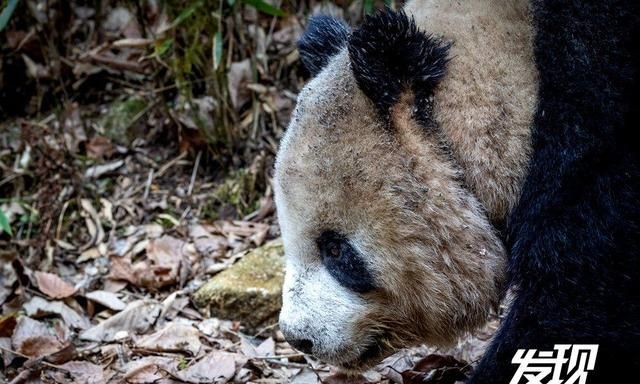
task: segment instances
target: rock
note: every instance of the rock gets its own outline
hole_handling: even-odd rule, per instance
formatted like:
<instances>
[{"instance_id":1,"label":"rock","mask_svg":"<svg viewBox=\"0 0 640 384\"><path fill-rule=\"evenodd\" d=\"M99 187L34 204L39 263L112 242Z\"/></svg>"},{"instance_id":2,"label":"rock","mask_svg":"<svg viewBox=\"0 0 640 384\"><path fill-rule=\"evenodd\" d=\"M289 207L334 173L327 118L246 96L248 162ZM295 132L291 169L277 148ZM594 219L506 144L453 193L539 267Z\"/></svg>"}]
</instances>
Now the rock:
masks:
<instances>
[{"instance_id":1,"label":"rock","mask_svg":"<svg viewBox=\"0 0 640 384\"><path fill-rule=\"evenodd\" d=\"M275 323L282 303L282 286L284 279L284 252L281 240L277 240L268 243L247 253L242 259L224 271L218 274L205 284L194 294L193 299L196 306L209 311L209 316L240 321L249 332L254 332L265 326Z\"/></svg>"}]
</instances>

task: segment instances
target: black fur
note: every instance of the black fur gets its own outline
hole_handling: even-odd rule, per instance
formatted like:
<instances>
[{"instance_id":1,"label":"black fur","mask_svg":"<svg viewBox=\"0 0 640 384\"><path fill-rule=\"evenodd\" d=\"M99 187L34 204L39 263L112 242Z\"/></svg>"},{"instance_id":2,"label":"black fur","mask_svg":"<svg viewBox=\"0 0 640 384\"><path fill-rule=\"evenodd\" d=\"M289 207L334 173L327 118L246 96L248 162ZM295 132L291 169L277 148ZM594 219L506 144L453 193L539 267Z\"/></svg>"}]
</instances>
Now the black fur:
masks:
<instances>
[{"instance_id":1,"label":"black fur","mask_svg":"<svg viewBox=\"0 0 640 384\"><path fill-rule=\"evenodd\" d=\"M634 382L620 377L637 377L640 366L640 183L638 97L638 47L639 5L637 0L562 1L540 0L532 2L537 36L535 54L540 76L539 102L533 135L534 153L521 199L507 226L507 241L510 248L510 282L516 293L515 300L491 346L469 382L475 384L500 384L509 382L516 367L510 363L517 348L551 349L554 343L573 344L577 343L600 344L595 370L588 375L588 384Z\"/></svg>"},{"instance_id":2,"label":"black fur","mask_svg":"<svg viewBox=\"0 0 640 384\"><path fill-rule=\"evenodd\" d=\"M362 257L355 248L351 245L346 237L333 231L325 231L317 240L317 244L322 258L322 262L329 272L341 285L358 293L365 293L374 290L376 287L374 280L365 263Z\"/></svg>"},{"instance_id":3,"label":"black fur","mask_svg":"<svg viewBox=\"0 0 640 384\"><path fill-rule=\"evenodd\" d=\"M349 26L342 20L325 15L312 16L303 35L298 42L298 48L302 62L311 75L315 76L327 65L331 57L340 51L346 45L350 30Z\"/></svg>"},{"instance_id":4,"label":"black fur","mask_svg":"<svg viewBox=\"0 0 640 384\"><path fill-rule=\"evenodd\" d=\"M395 12L387 8L384 12L379 12L373 16L368 16L362 25L351 34L348 47L354 75L360 88L376 105L383 116L387 116L391 107L397 102L402 92L408 90L413 91L419 115L424 116L433 90L445 72L449 45L439 39L428 35L418 29L413 19L408 17L403 11Z\"/></svg>"}]
</instances>

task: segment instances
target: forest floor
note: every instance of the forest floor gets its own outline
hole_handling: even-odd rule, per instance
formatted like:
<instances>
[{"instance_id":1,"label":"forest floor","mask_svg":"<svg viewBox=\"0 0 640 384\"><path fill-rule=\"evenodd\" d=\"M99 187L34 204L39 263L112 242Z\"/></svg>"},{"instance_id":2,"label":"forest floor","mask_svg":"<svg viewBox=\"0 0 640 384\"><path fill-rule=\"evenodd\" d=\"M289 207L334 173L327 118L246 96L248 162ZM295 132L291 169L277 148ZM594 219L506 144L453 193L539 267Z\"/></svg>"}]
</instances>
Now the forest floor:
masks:
<instances>
[{"instance_id":1,"label":"forest floor","mask_svg":"<svg viewBox=\"0 0 640 384\"><path fill-rule=\"evenodd\" d=\"M252 333L237 319L210 318L192 302L192 294L209 279L227 269L251 250L279 237L270 176L275 150L305 76L299 67L295 44L307 17L321 2L307 1L285 7L286 17L259 12L261 1L248 1L239 9L207 13L202 2L177 2L184 6L174 13L152 1L142 2L144 10L107 5L99 12L82 2L26 1L15 13L0 38L0 362L0 383L211 383L216 382L291 383L455 383L477 360L499 321L493 320L484 330L449 349L412 348L390 357L360 378L344 378L332 368L289 347L274 323ZM212 19L192 19L197 11L214 18L223 33L213 30L202 46L186 45L193 33L181 29L182 22L204 25ZM344 14L350 21L359 18L351 2L340 2L329 10ZM187 63L190 73L183 78L179 68ZM195 35L204 42L206 27ZM219 55L217 43L225 49Z\"/></svg>"}]
</instances>

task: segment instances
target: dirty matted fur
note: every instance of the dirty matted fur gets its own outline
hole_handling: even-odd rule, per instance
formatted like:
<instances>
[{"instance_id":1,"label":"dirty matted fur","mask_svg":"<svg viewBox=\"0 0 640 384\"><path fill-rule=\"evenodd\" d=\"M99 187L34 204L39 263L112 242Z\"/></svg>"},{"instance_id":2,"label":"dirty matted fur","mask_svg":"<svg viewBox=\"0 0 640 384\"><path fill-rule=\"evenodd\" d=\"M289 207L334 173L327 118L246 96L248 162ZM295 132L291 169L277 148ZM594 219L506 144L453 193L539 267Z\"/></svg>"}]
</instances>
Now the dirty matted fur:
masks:
<instances>
[{"instance_id":1,"label":"dirty matted fur","mask_svg":"<svg viewBox=\"0 0 640 384\"><path fill-rule=\"evenodd\" d=\"M388 111L388 121L382 117L374 102L358 87L346 47L340 50L299 95L298 104L278 154L275 177L275 194L287 260L281 327L288 339L305 341L310 353L347 369L363 369L396 349L419 343L443 345L482 324L502 296L506 259L504 247L493 225L502 222L517 200L530 152L530 126L535 107L537 77L533 61L530 23L526 1L483 0L470 2L413 1L405 7L420 29L453 42L447 72L433 92L432 120L437 130L427 132L416 117L414 94L408 89ZM316 240L326 231L335 231L347 238L373 276L376 289L358 294L338 284L325 269Z\"/></svg>"}]
</instances>

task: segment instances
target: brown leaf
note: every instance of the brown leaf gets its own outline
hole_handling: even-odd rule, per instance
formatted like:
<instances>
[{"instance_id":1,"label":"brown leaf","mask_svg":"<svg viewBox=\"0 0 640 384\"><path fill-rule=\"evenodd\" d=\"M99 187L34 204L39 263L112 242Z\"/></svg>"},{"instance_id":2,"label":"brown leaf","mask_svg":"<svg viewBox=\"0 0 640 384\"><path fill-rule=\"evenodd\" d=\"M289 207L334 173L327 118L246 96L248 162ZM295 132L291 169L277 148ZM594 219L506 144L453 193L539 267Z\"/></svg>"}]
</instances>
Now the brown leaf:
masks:
<instances>
[{"instance_id":1,"label":"brown leaf","mask_svg":"<svg viewBox=\"0 0 640 384\"><path fill-rule=\"evenodd\" d=\"M177 368L178 362L174 359L165 357L149 356L128 363L124 368L125 373L124 378L127 383L154 383L167 377L167 372L174 372Z\"/></svg>"},{"instance_id":2,"label":"brown leaf","mask_svg":"<svg viewBox=\"0 0 640 384\"><path fill-rule=\"evenodd\" d=\"M41 292L54 299L59 299L69 297L76 293L76 288L62 279L57 274L38 271L35 274L36 281Z\"/></svg>"},{"instance_id":3,"label":"brown leaf","mask_svg":"<svg viewBox=\"0 0 640 384\"><path fill-rule=\"evenodd\" d=\"M96 135L92 137L86 144L86 152L88 157L96 159L102 159L110 157L113 153L113 147L112 143L110 139L103 136Z\"/></svg>"},{"instance_id":4,"label":"brown leaf","mask_svg":"<svg viewBox=\"0 0 640 384\"><path fill-rule=\"evenodd\" d=\"M11 313L0 317L0 337L10 337L13 333L17 323L16 318L16 313Z\"/></svg>"},{"instance_id":5,"label":"brown leaf","mask_svg":"<svg viewBox=\"0 0 640 384\"><path fill-rule=\"evenodd\" d=\"M139 286L140 282L136 272L134 269L130 259L127 257L110 256L110 260L111 266L110 271L109 278L115 280L123 280L128 282L134 285Z\"/></svg>"},{"instance_id":6,"label":"brown leaf","mask_svg":"<svg viewBox=\"0 0 640 384\"><path fill-rule=\"evenodd\" d=\"M12 339L12 344L15 351L32 358L37 358L52 354L61 350L65 347L64 342L59 339L52 330L44 323L37 321L26 316L22 316L18 320Z\"/></svg>"},{"instance_id":7,"label":"brown leaf","mask_svg":"<svg viewBox=\"0 0 640 384\"><path fill-rule=\"evenodd\" d=\"M45 361L58 365L67 362L72 359L76 356L76 350L75 345L70 342L67 342L62 349L55 352L45 357Z\"/></svg>"},{"instance_id":8,"label":"brown leaf","mask_svg":"<svg viewBox=\"0 0 640 384\"><path fill-rule=\"evenodd\" d=\"M99 342L102 341L112 341L118 339L121 335L126 337L133 333L143 333L149 330L155 322L160 314L161 306L157 303L140 300L129 304L126 309L95 326L86 330L79 335L80 339Z\"/></svg>"},{"instance_id":9,"label":"brown leaf","mask_svg":"<svg viewBox=\"0 0 640 384\"><path fill-rule=\"evenodd\" d=\"M67 325L77 329L86 329L90 324L87 318L80 315L64 303L60 301L48 301L40 297L34 297L28 302L23 305L23 308L28 316L37 317L52 315L52 314L60 316L64 320Z\"/></svg>"},{"instance_id":10,"label":"brown leaf","mask_svg":"<svg viewBox=\"0 0 640 384\"><path fill-rule=\"evenodd\" d=\"M160 238L151 240L147 247L147 255L149 262L149 267L139 271L140 285L150 288L158 288L177 283L179 278L179 274L181 262L185 257L184 252L185 242L170 236L164 236Z\"/></svg>"},{"instance_id":11,"label":"brown leaf","mask_svg":"<svg viewBox=\"0 0 640 384\"><path fill-rule=\"evenodd\" d=\"M412 384L454 384L458 381L466 381L470 367L468 363L456 360L453 356L445 356L434 354L430 354L416 363L412 370L402 372L403 383Z\"/></svg>"},{"instance_id":12,"label":"brown leaf","mask_svg":"<svg viewBox=\"0 0 640 384\"><path fill-rule=\"evenodd\" d=\"M187 325L175 323L169 323L161 330L142 338L136 342L136 346L146 350L158 352L186 352L193 356L197 355L202 346L200 339L200 332L194 327Z\"/></svg>"},{"instance_id":13,"label":"brown leaf","mask_svg":"<svg viewBox=\"0 0 640 384\"><path fill-rule=\"evenodd\" d=\"M214 350L195 364L181 371L176 372L174 376L180 380L190 383L224 383L230 380L235 374L237 368L238 370L247 363L247 358L241 355L232 353Z\"/></svg>"},{"instance_id":14,"label":"brown leaf","mask_svg":"<svg viewBox=\"0 0 640 384\"><path fill-rule=\"evenodd\" d=\"M106 383L107 379L103 369L101 366L84 361L70 361L57 368L65 372L63 375L59 374L54 376L55 380L60 383L94 384L99 384Z\"/></svg>"}]
</instances>

